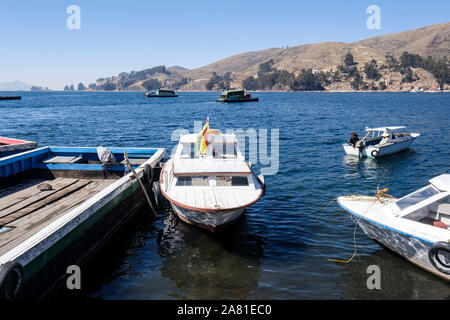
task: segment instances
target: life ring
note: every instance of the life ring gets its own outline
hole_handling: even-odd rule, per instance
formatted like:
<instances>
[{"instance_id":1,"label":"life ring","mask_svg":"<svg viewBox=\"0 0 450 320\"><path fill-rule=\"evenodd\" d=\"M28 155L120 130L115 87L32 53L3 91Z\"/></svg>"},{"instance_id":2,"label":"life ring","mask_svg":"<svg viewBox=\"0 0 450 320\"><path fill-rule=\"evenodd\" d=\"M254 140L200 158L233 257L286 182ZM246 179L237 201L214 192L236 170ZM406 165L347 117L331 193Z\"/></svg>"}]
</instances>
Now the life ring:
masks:
<instances>
[{"instance_id":1,"label":"life ring","mask_svg":"<svg viewBox=\"0 0 450 320\"><path fill-rule=\"evenodd\" d=\"M14 261L10 261L0 266L0 300L12 300L16 298L19 291L22 285L23 281L23 268L20 263Z\"/></svg>"},{"instance_id":2,"label":"life ring","mask_svg":"<svg viewBox=\"0 0 450 320\"><path fill-rule=\"evenodd\" d=\"M439 251L444 251L448 253L448 259L449 263L450 263L450 243L445 242L441 241L442 242L436 242L429 251L428 255L429 259L433 266L441 272L445 274L450 275L450 265L443 262L439 256Z\"/></svg>"},{"instance_id":3,"label":"life ring","mask_svg":"<svg viewBox=\"0 0 450 320\"><path fill-rule=\"evenodd\" d=\"M371 152L371 156L375 158L377 158L379 156L379 152L376 150L372 150Z\"/></svg>"}]
</instances>

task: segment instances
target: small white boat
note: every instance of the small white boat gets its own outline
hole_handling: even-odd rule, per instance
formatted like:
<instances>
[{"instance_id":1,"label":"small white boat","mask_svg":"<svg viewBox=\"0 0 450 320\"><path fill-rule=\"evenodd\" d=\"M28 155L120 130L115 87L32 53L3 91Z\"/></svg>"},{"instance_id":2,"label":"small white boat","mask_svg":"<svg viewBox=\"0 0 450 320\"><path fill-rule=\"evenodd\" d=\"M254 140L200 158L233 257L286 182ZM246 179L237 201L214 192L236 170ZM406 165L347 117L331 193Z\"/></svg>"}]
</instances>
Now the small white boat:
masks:
<instances>
[{"instance_id":1,"label":"small white boat","mask_svg":"<svg viewBox=\"0 0 450 320\"><path fill-rule=\"evenodd\" d=\"M450 174L443 174L430 180L429 185L399 199L389 197L380 192L375 197L354 195L350 196L342 196L337 199L338 204L345 210L357 218L357 222L364 232L371 238L410 261L414 264L450 282Z\"/></svg>"},{"instance_id":2,"label":"small white boat","mask_svg":"<svg viewBox=\"0 0 450 320\"><path fill-rule=\"evenodd\" d=\"M212 231L236 221L242 214L244 209L256 203L262 196L264 192L264 177L255 175L250 166L245 160L239 149L235 134L222 134L217 130L206 130L208 143L206 153L200 154L201 135L197 134L182 135L174 155L163 166L160 177L160 189L162 194L170 203L174 211L183 221Z\"/></svg>"},{"instance_id":3,"label":"small white boat","mask_svg":"<svg viewBox=\"0 0 450 320\"><path fill-rule=\"evenodd\" d=\"M367 135L354 146L347 143L342 145L347 155L352 155L360 157L366 157L375 158L399 152L408 149L415 139L421 135L418 133L408 133L405 126L391 126L393 127L366 128Z\"/></svg>"}]
</instances>

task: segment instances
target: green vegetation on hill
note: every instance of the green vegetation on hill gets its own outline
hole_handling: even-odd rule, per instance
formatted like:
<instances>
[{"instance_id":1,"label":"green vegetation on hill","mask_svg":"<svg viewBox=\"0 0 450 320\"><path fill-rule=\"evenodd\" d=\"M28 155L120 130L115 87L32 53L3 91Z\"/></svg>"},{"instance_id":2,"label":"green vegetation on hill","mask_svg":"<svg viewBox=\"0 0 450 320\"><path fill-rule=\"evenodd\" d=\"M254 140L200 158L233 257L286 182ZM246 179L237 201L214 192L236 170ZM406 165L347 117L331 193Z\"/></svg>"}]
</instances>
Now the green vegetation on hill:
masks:
<instances>
[{"instance_id":1,"label":"green vegetation on hill","mask_svg":"<svg viewBox=\"0 0 450 320\"><path fill-rule=\"evenodd\" d=\"M246 78L242 81L242 87L247 90L282 90L305 91L320 91L325 90L323 84L327 82L326 75L322 72L313 72L312 69L302 69L297 76L293 73L283 70L279 70L272 67L274 63L272 59L259 65L257 78L250 76Z\"/></svg>"},{"instance_id":2,"label":"green vegetation on hill","mask_svg":"<svg viewBox=\"0 0 450 320\"><path fill-rule=\"evenodd\" d=\"M215 72L213 72L211 77L207 83L205 85L206 90L213 90L213 89L222 91L229 90L230 90L230 83L232 80L231 76L231 72L227 72L222 76L219 75Z\"/></svg>"}]
</instances>

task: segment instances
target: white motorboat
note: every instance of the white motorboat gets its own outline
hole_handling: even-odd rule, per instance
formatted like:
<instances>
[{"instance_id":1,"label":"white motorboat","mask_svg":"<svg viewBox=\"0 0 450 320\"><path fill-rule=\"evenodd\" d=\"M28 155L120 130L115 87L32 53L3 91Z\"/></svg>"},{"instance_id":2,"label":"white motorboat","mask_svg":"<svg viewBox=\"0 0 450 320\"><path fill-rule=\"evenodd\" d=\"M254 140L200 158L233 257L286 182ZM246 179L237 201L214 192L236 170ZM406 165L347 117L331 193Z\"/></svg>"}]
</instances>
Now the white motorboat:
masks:
<instances>
[{"instance_id":1,"label":"white motorboat","mask_svg":"<svg viewBox=\"0 0 450 320\"><path fill-rule=\"evenodd\" d=\"M238 219L246 208L254 204L262 197L265 188L263 176L257 177L245 160L239 149L235 134L222 134L217 130L207 130L202 130L207 136L207 146L201 155L200 148L202 134L190 134L182 135L174 155L163 166L160 177L160 189L162 194L170 203L174 211L183 221L212 231L229 224Z\"/></svg>"},{"instance_id":2,"label":"white motorboat","mask_svg":"<svg viewBox=\"0 0 450 320\"><path fill-rule=\"evenodd\" d=\"M408 133L405 126L391 126L393 127L366 128L367 133L365 137L354 145L347 143L342 145L347 155L352 155L360 157L368 157L375 158L399 152L409 148L416 138L421 135L418 133Z\"/></svg>"},{"instance_id":3,"label":"white motorboat","mask_svg":"<svg viewBox=\"0 0 450 320\"><path fill-rule=\"evenodd\" d=\"M380 192L375 197L354 195L339 197L337 201L342 208L357 218L357 223L368 236L386 247L402 256L414 264L450 282L450 174L443 174L430 180L429 185L399 199L389 197Z\"/></svg>"}]
</instances>

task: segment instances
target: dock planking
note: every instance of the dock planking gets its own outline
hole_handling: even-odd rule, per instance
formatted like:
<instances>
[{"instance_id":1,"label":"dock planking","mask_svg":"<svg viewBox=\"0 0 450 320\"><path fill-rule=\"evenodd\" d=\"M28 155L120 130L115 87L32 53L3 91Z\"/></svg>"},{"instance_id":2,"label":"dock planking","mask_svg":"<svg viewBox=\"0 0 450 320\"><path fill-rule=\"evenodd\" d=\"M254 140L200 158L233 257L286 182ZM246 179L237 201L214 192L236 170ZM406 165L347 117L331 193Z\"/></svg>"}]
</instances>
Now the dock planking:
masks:
<instances>
[{"instance_id":1,"label":"dock planking","mask_svg":"<svg viewBox=\"0 0 450 320\"><path fill-rule=\"evenodd\" d=\"M0 199L0 219L5 216L6 216L12 212L19 210L37 201L39 201L64 188L76 182L76 179L66 180L59 178L54 180L48 180L44 182L52 186L52 190L46 191L41 191L36 187L42 183L38 183L4 198Z\"/></svg>"},{"instance_id":2,"label":"dock planking","mask_svg":"<svg viewBox=\"0 0 450 320\"><path fill-rule=\"evenodd\" d=\"M10 213L0 216L0 226L4 226L11 222L31 213L45 206L53 203L82 188L92 181L84 179L82 180L67 179L69 181L65 181L66 179L63 179L60 183L63 187L58 190L44 191L40 193L29 199L29 201L25 200L25 204L18 205L23 207L19 210L15 210L15 208L6 211ZM40 194L45 193L44 196Z\"/></svg>"},{"instance_id":3,"label":"dock planking","mask_svg":"<svg viewBox=\"0 0 450 320\"><path fill-rule=\"evenodd\" d=\"M0 234L0 255L17 245L41 230L54 221L89 198L102 190L106 187L114 182L116 180L85 180L81 182L91 182L86 184L78 190L60 198L51 205L47 205L36 210L30 214L19 217L13 221L9 222L6 226L13 227L13 229L4 234Z\"/></svg>"}]
</instances>

